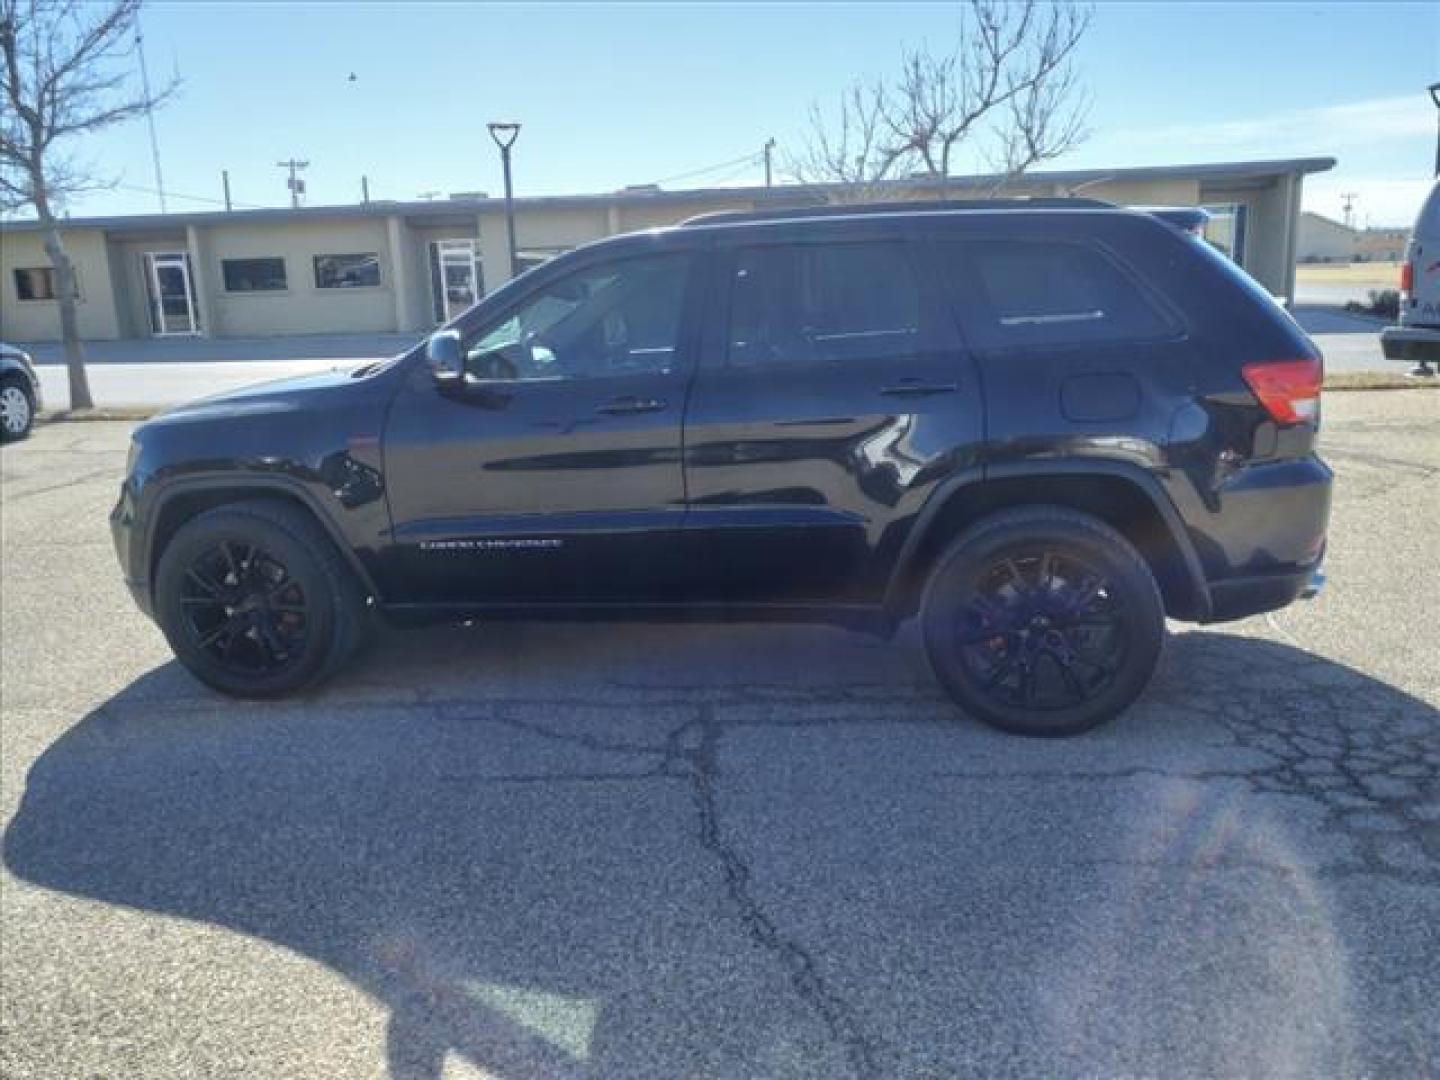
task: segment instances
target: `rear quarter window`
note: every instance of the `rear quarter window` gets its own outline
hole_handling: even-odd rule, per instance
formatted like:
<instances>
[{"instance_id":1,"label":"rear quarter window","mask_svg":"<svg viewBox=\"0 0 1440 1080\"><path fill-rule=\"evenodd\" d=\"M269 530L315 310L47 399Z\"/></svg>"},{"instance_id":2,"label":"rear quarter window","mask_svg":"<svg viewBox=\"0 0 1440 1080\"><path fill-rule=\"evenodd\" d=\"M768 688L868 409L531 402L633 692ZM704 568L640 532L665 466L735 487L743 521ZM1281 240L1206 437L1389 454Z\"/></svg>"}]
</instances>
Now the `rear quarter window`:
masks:
<instances>
[{"instance_id":1,"label":"rear quarter window","mask_svg":"<svg viewBox=\"0 0 1440 1080\"><path fill-rule=\"evenodd\" d=\"M1142 341L1172 338L1183 332L1180 323L1149 297L1143 287L1106 252L1080 243L1036 241L977 241L939 245L948 281L970 341L984 348L1030 347Z\"/></svg>"}]
</instances>

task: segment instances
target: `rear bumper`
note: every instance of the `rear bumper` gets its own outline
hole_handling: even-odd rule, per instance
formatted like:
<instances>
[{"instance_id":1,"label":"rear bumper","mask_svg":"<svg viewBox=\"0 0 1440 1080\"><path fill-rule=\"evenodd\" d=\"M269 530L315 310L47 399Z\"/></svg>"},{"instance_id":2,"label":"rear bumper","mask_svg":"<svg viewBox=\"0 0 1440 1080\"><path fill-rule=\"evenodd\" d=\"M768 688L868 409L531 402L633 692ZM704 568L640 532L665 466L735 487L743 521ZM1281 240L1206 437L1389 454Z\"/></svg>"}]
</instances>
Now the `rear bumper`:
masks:
<instances>
[{"instance_id":1,"label":"rear bumper","mask_svg":"<svg viewBox=\"0 0 1440 1080\"><path fill-rule=\"evenodd\" d=\"M1381 345L1385 359L1414 362L1427 361L1431 362L1440 361L1440 328L1400 326L1385 327L1381 334Z\"/></svg>"},{"instance_id":2,"label":"rear bumper","mask_svg":"<svg viewBox=\"0 0 1440 1080\"><path fill-rule=\"evenodd\" d=\"M1324 583L1322 568L1333 488L1333 473L1318 456L1311 454L1303 458L1252 465L1238 472L1218 488L1219 511L1208 523L1208 531L1196 541L1205 572L1204 586L1210 605L1203 622L1229 621L1280 608L1296 600L1317 595Z\"/></svg>"}]
</instances>

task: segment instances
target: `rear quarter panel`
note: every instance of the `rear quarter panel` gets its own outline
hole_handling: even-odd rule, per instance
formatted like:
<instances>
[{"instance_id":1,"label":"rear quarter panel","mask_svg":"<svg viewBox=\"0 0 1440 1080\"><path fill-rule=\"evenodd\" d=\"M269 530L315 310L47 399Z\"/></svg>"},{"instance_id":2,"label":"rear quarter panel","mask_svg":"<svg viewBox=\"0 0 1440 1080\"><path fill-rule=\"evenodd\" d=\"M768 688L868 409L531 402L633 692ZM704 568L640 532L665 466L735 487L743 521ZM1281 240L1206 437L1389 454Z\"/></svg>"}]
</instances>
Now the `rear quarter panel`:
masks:
<instances>
[{"instance_id":1,"label":"rear quarter panel","mask_svg":"<svg viewBox=\"0 0 1440 1080\"><path fill-rule=\"evenodd\" d=\"M986 472L1009 473L1027 466L1041 472L1053 460L1118 462L1153 475L1184 523L1207 579L1250 574L1307 560L1328 511L1328 470L1312 457L1313 430L1280 430L1268 419L1240 375L1241 365L1252 360L1291 358L1314 354L1313 347L1285 312L1267 298L1260 302L1196 250L1197 243L1147 215L1076 211L1035 215L1019 221L992 214L936 240L1011 239L1072 242L1102 249L1171 325L1173 331L1144 340L1007 349L974 345L984 386L988 435ZM978 312L967 300L967 283L950 281L962 330L973 340ZM1292 484L1326 489L1283 497Z\"/></svg>"}]
</instances>

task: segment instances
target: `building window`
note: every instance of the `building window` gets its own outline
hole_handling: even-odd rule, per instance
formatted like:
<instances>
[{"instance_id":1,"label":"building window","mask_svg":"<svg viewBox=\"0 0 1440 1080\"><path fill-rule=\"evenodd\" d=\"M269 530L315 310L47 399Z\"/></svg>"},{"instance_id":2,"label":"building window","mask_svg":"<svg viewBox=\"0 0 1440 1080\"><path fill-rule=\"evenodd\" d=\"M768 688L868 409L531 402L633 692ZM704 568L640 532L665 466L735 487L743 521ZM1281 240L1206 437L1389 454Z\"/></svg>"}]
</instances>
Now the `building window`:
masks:
<instances>
[{"instance_id":1,"label":"building window","mask_svg":"<svg viewBox=\"0 0 1440 1080\"><path fill-rule=\"evenodd\" d=\"M49 267L31 267L29 268L15 268L13 272L17 297L22 301L54 301L59 297L53 269ZM75 278L76 286L76 299L80 298L78 271Z\"/></svg>"},{"instance_id":2,"label":"building window","mask_svg":"<svg viewBox=\"0 0 1440 1080\"><path fill-rule=\"evenodd\" d=\"M1248 206L1242 203L1207 204L1201 207L1211 216L1203 231L1204 238L1214 247L1240 266L1244 266L1246 261L1246 237L1248 221Z\"/></svg>"},{"instance_id":3,"label":"building window","mask_svg":"<svg viewBox=\"0 0 1440 1080\"><path fill-rule=\"evenodd\" d=\"M378 287L381 283L378 254L373 253L318 255L314 257L315 284L318 289L334 289Z\"/></svg>"},{"instance_id":4,"label":"building window","mask_svg":"<svg viewBox=\"0 0 1440 1080\"><path fill-rule=\"evenodd\" d=\"M221 260L225 291L232 292L284 291L287 287L286 269L284 259L279 257L228 259Z\"/></svg>"}]
</instances>

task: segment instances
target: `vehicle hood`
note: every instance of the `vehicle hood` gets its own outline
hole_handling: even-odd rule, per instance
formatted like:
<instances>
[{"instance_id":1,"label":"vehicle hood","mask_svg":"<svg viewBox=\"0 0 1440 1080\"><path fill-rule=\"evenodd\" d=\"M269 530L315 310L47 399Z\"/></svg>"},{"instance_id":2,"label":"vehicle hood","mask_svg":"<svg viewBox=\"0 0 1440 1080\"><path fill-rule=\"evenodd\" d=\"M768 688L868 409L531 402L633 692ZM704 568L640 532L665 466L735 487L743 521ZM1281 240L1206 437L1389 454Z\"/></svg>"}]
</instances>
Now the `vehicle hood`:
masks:
<instances>
[{"instance_id":1,"label":"vehicle hood","mask_svg":"<svg viewBox=\"0 0 1440 1080\"><path fill-rule=\"evenodd\" d=\"M166 424L207 421L301 411L335 404L337 398L360 390L368 378L355 376L350 369L337 369L268 381L205 397L161 412L151 421Z\"/></svg>"}]
</instances>

